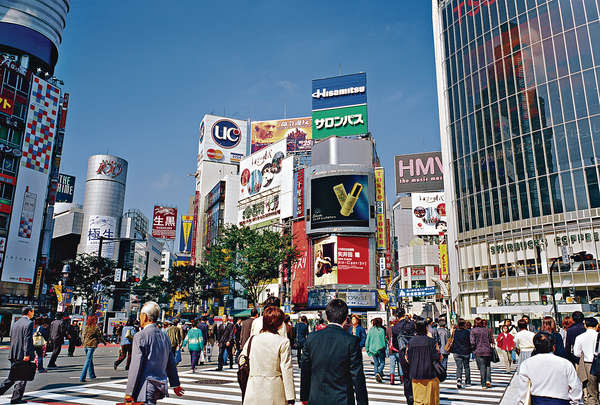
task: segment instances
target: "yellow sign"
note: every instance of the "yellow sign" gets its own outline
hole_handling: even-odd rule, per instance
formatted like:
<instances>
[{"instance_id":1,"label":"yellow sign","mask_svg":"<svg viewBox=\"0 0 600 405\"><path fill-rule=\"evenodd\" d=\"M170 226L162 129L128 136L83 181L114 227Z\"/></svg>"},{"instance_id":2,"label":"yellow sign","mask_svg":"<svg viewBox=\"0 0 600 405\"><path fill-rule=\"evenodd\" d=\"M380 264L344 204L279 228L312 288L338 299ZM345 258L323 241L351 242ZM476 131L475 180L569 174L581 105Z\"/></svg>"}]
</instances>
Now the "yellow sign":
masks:
<instances>
[{"instance_id":1,"label":"yellow sign","mask_svg":"<svg viewBox=\"0 0 600 405\"><path fill-rule=\"evenodd\" d=\"M35 298L39 297L41 284L42 274L43 269L40 265L37 269L36 280L34 291L34 296Z\"/></svg>"},{"instance_id":2,"label":"yellow sign","mask_svg":"<svg viewBox=\"0 0 600 405\"><path fill-rule=\"evenodd\" d=\"M193 220L193 216L182 216L182 222L183 244L183 248L185 249L188 247L189 241L191 235L191 231Z\"/></svg>"},{"instance_id":3,"label":"yellow sign","mask_svg":"<svg viewBox=\"0 0 600 405\"><path fill-rule=\"evenodd\" d=\"M387 248L387 238L385 214L385 197L384 174L384 167L377 167L375 170L375 179L376 201L376 210L377 244L376 248L379 250L383 250Z\"/></svg>"},{"instance_id":4,"label":"yellow sign","mask_svg":"<svg viewBox=\"0 0 600 405\"><path fill-rule=\"evenodd\" d=\"M444 276L448 276L449 272L448 265L447 244L440 244L439 248L440 250L440 265L441 275Z\"/></svg>"},{"instance_id":5,"label":"yellow sign","mask_svg":"<svg viewBox=\"0 0 600 405\"><path fill-rule=\"evenodd\" d=\"M375 168L376 196L376 201L384 201L384 168L382 167L378 167L376 168Z\"/></svg>"},{"instance_id":6,"label":"yellow sign","mask_svg":"<svg viewBox=\"0 0 600 405\"><path fill-rule=\"evenodd\" d=\"M60 285L54 285L54 290L57 297L57 300L59 303L63 301L62 288L62 286Z\"/></svg>"},{"instance_id":7,"label":"yellow sign","mask_svg":"<svg viewBox=\"0 0 600 405\"><path fill-rule=\"evenodd\" d=\"M225 308L223 307L219 307L218 310L218 315L220 316L224 315L225 311Z\"/></svg>"},{"instance_id":8,"label":"yellow sign","mask_svg":"<svg viewBox=\"0 0 600 405\"><path fill-rule=\"evenodd\" d=\"M389 302L389 298L386 292L382 289L378 289L377 291L378 291L379 298L386 303Z\"/></svg>"}]
</instances>

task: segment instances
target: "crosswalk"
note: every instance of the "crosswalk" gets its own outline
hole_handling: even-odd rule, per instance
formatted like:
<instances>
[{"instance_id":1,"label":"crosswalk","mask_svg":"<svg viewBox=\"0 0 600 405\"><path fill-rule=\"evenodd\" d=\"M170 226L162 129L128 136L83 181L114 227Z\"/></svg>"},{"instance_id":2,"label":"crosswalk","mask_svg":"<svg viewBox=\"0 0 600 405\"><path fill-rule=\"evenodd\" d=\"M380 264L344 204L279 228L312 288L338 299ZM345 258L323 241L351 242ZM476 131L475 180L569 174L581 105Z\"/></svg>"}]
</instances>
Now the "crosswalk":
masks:
<instances>
[{"instance_id":1,"label":"crosswalk","mask_svg":"<svg viewBox=\"0 0 600 405\"><path fill-rule=\"evenodd\" d=\"M193 374L180 368L180 380L186 394L181 398L171 392L169 397L158 402L162 404L192 405L241 404L241 394L237 381L236 368L216 371L213 366L199 369ZM448 365L448 379L440 385L440 405L479 404L499 404L514 374L505 373L504 367L492 367L492 388L485 390L480 387L479 372L475 363L471 361L471 374L473 386L457 390L455 377L456 365L450 358ZM118 402L122 402L126 384L125 378L119 380L31 392L27 392L24 399L33 405L42 403L100 405L113 405ZM370 404L377 405L406 404L402 385L398 382L394 385L390 385L387 373L383 383L377 383L373 375L373 367L369 360L365 359L365 371ZM300 371L294 363L294 376L297 397L299 400ZM10 396L0 396L0 404L10 403Z\"/></svg>"}]
</instances>

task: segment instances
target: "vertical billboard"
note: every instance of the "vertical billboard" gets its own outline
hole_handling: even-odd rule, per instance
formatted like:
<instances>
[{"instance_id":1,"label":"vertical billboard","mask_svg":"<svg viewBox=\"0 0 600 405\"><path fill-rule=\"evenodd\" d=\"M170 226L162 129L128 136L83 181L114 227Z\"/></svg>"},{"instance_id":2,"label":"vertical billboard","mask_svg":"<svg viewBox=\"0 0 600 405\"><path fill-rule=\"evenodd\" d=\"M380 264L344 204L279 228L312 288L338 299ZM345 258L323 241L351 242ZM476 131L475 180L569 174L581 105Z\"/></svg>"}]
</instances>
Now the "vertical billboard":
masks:
<instances>
[{"instance_id":1,"label":"vertical billboard","mask_svg":"<svg viewBox=\"0 0 600 405\"><path fill-rule=\"evenodd\" d=\"M93 215L89 215L86 249L86 253L94 255L97 255L100 247L100 237L109 239L116 237L117 218L109 216ZM114 252L115 240L102 240L102 249L101 256L107 258L112 259L114 256Z\"/></svg>"},{"instance_id":2,"label":"vertical billboard","mask_svg":"<svg viewBox=\"0 0 600 405\"><path fill-rule=\"evenodd\" d=\"M439 235L439 233L446 230L447 226L445 199L445 195L442 191L435 193L412 193L413 225L413 234L418 236L429 235Z\"/></svg>"},{"instance_id":3,"label":"vertical billboard","mask_svg":"<svg viewBox=\"0 0 600 405\"><path fill-rule=\"evenodd\" d=\"M251 153L254 153L285 138L286 142L286 148L288 152L305 151L311 150L312 146L312 117L301 117L297 118L265 121L255 121L251 123Z\"/></svg>"},{"instance_id":4,"label":"vertical billboard","mask_svg":"<svg viewBox=\"0 0 600 405\"><path fill-rule=\"evenodd\" d=\"M59 174L57 187L56 194L56 202L63 203L72 203L73 199L75 183L76 179L75 176L65 175L67 174Z\"/></svg>"},{"instance_id":5,"label":"vertical billboard","mask_svg":"<svg viewBox=\"0 0 600 405\"><path fill-rule=\"evenodd\" d=\"M193 216L182 216L181 219L180 242L179 252L190 253L191 251L191 244L192 240L191 236L192 230Z\"/></svg>"},{"instance_id":6,"label":"vertical billboard","mask_svg":"<svg viewBox=\"0 0 600 405\"><path fill-rule=\"evenodd\" d=\"M200 134L198 158L198 162L203 161L212 161L216 162L238 164L246 154L248 141L247 126L246 121L206 114L200 125Z\"/></svg>"},{"instance_id":7,"label":"vertical billboard","mask_svg":"<svg viewBox=\"0 0 600 405\"><path fill-rule=\"evenodd\" d=\"M444 171L441 152L424 153L404 155L395 155L395 171L396 193L439 191L444 190L444 184L443 179Z\"/></svg>"},{"instance_id":8,"label":"vertical billboard","mask_svg":"<svg viewBox=\"0 0 600 405\"><path fill-rule=\"evenodd\" d=\"M377 167L375 170L375 196L376 208L377 246L376 244L377 250L383 250L387 248L386 237L385 204L384 167Z\"/></svg>"},{"instance_id":9,"label":"vertical billboard","mask_svg":"<svg viewBox=\"0 0 600 405\"><path fill-rule=\"evenodd\" d=\"M293 244L296 248L299 254L298 260L294 264L292 268L292 303L297 305L300 304L306 304L308 300L308 288L310 280L309 261L309 243L305 228L306 226L304 220L293 222L292 228L293 234Z\"/></svg>"},{"instance_id":10,"label":"vertical billboard","mask_svg":"<svg viewBox=\"0 0 600 405\"><path fill-rule=\"evenodd\" d=\"M33 77L31 85L29 103L22 149L21 165L14 194L13 207L11 216L4 264L2 274L2 281L32 284L34 276L47 194L53 144L57 125L57 119L59 104L60 90L38 77Z\"/></svg>"},{"instance_id":11,"label":"vertical billboard","mask_svg":"<svg viewBox=\"0 0 600 405\"><path fill-rule=\"evenodd\" d=\"M368 174L349 174L347 175L335 175L312 178L311 183L311 229L327 228L344 226L349 227L369 227L370 212L369 199Z\"/></svg>"},{"instance_id":12,"label":"vertical billboard","mask_svg":"<svg viewBox=\"0 0 600 405\"><path fill-rule=\"evenodd\" d=\"M195 255L196 253L196 244L198 229L199 202L200 196L200 191L195 191L193 203L193 211L192 234L192 242L190 262L191 265L195 265L196 259Z\"/></svg>"},{"instance_id":13,"label":"vertical billboard","mask_svg":"<svg viewBox=\"0 0 600 405\"><path fill-rule=\"evenodd\" d=\"M365 285L370 284L369 275L369 237L342 236L332 235L314 240L313 247L313 259L314 281L314 286L342 284Z\"/></svg>"},{"instance_id":14,"label":"vertical billboard","mask_svg":"<svg viewBox=\"0 0 600 405\"><path fill-rule=\"evenodd\" d=\"M304 217L304 167L295 172L296 183L295 192L296 203L295 208L295 217L300 217L298 218Z\"/></svg>"},{"instance_id":15,"label":"vertical billboard","mask_svg":"<svg viewBox=\"0 0 600 405\"><path fill-rule=\"evenodd\" d=\"M177 210L176 208L161 206L154 206L152 230L152 237L159 239L165 239L174 240L176 235L176 230Z\"/></svg>"},{"instance_id":16,"label":"vertical billboard","mask_svg":"<svg viewBox=\"0 0 600 405\"><path fill-rule=\"evenodd\" d=\"M281 140L261 150L242 160L240 164L240 200L261 192L267 191L281 185L282 173L282 162L286 155L286 140Z\"/></svg>"}]
</instances>

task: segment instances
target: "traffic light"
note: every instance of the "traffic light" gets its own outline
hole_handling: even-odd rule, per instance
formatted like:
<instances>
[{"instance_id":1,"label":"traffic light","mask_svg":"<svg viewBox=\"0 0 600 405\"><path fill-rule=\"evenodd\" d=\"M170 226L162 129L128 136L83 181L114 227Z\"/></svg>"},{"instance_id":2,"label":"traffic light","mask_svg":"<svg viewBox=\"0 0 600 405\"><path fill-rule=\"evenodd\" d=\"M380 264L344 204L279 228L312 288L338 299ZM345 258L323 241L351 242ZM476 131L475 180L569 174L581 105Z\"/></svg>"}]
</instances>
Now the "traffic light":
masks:
<instances>
[{"instance_id":1,"label":"traffic light","mask_svg":"<svg viewBox=\"0 0 600 405\"><path fill-rule=\"evenodd\" d=\"M136 276L130 276L128 279L128 281L132 283L136 283L140 282L140 278Z\"/></svg>"},{"instance_id":2,"label":"traffic light","mask_svg":"<svg viewBox=\"0 0 600 405\"><path fill-rule=\"evenodd\" d=\"M593 255L585 251L581 251L572 255L571 258L576 262L581 262L593 260Z\"/></svg>"}]
</instances>

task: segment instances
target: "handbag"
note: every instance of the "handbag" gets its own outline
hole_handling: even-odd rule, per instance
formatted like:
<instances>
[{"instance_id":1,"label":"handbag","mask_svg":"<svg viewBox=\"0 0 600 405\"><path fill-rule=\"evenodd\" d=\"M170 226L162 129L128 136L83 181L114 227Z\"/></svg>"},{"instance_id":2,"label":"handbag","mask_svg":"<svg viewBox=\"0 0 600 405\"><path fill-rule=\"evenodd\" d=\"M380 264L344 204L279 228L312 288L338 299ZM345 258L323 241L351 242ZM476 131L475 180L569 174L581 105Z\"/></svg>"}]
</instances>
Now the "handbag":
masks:
<instances>
[{"instance_id":1,"label":"handbag","mask_svg":"<svg viewBox=\"0 0 600 405\"><path fill-rule=\"evenodd\" d=\"M238 363L239 367L237 373L237 377L240 387L242 394L242 399L244 398L247 385L249 377L250 367L250 359L251 347L253 335L248 342L248 350L247 355L240 355Z\"/></svg>"},{"instance_id":2,"label":"handbag","mask_svg":"<svg viewBox=\"0 0 600 405\"><path fill-rule=\"evenodd\" d=\"M600 376L600 354L598 348L598 346L600 342L600 333L598 333L598 334L595 347L595 351L593 359L590 370L590 374L596 376Z\"/></svg>"},{"instance_id":3,"label":"handbag","mask_svg":"<svg viewBox=\"0 0 600 405\"><path fill-rule=\"evenodd\" d=\"M11 366L8 379L12 381L33 381L36 371L36 367L35 363L28 361L19 360L12 363Z\"/></svg>"},{"instance_id":4,"label":"handbag","mask_svg":"<svg viewBox=\"0 0 600 405\"><path fill-rule=\"evenodd\" d=\"M39 327L33 335L33 344L35 348L42 348L46 343L46 341L39 329Z\"/></svg>"},{"instance_id":5,"label":"handbag","mask_svg":"<svg viewBox=\"0 0 600 405\"><path fill-rule=\"evenodd\" d=\"M435 360L433 363L433 367L436 375L439 380L440 383L445 381L447 377L447 372L445 368L444 368L439 360Z\"/></svg>"},{"instance_id":6,"label":"handbag","mask_svg":"<svg viewBox=\"0 0 600 405\"><path fill-rule=\"evenodd\" d=\"M134 337L133 336L131 332L131 329L127 329L127 331L125 335L125 338L129 340L130 340Z\"/></svg>"},{"instance_id":7,"label":"handbag","mask_svg":"<svg viewBox=\"0 0 600 405\"><path fill-rule=\"evenodd\" d=\"M491 348L492 351L491 360L492 363L496 363L500 362L500 359L497 351L495 347L493 345Z\"/></svg>"}]
</instances>

